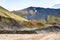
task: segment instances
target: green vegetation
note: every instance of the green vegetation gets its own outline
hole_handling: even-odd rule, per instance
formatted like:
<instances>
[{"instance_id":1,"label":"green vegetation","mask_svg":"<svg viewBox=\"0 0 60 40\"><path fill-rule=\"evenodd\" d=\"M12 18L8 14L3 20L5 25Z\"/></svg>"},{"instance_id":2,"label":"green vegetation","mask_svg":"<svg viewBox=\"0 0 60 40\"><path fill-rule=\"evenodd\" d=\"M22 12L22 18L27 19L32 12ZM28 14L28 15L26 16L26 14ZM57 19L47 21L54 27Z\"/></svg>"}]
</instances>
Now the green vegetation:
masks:
<instances>
[{"instance_id":1,"label":"green vegetation","mask_svg":"<svg viewBox=\"0 0 60 40\"><path fill-rule=\"evenodd\" d=\"M15 26L16 27L23 27L23 23L22 25L20 24L24 22L24 21L28 22L28 20L17 15L7 10L0 6L0 26L7 26L5 25L13 27Z\"/></svg>"},{"instance_id":2,"label":"green vegetation","mask_svg":"<svg viewBox=\"0 0 60 40\"><path fill-rule=\"evenodd\" d=\"M53 24L53 23L60 24L60 17L50 16L48 16L48 23Z\"/></svg>"},{"instance_id":3,"label":"green vegetation","mask_svg":"<svg viewBox=\"0 0 60 40\"><path fill-rule=\"evenodd\" d=\"M53 25L60 25L60 18L58 17L53 16L49 16L47 17L47 21L44 19L38 20L40 21L32 20L28 20L24 18L20 17L20 16L10 12L2 7L0 7L0 22L3 23L7 24L8 25L12 25L17 27L18 25L20 27L21 26L25 28L32 28L37 27L35 28L45 27ZM0 23L0 25L1 25L1 24Z\"/></svg>"},{"instance_id":4,"label":"green vegetation","mask_svg":"<svg viewBox=\"0 0 60 40\"><path fill-rule=\"evenodd\" d=\"M33 28L33 24L30 22L23 22L25 28Z\"/></svg>"},{"instance_id":5,"label":"green vegetation","mask_svg":"<svg viewBox=\"0 0 60 40\"><path fill-rule=\"evenodd\" d=\"M17 15L15 15L15 14L10 12L2 7L0 7L0 13L2 14L3 13L9 17L19 22L28 21L28 20L21 17Z\"/></svg>"},{"instance_id":6,"label":"green vegetation","mask_svg":"<svg viewBox=\"0 0 60 40\"><path fill-rule=\"evenodd\" d=\"M10 24L12 23L10 19L9 21L9 18L3 18L1 19L3 23Z\"/></svg>"}]
</instances>

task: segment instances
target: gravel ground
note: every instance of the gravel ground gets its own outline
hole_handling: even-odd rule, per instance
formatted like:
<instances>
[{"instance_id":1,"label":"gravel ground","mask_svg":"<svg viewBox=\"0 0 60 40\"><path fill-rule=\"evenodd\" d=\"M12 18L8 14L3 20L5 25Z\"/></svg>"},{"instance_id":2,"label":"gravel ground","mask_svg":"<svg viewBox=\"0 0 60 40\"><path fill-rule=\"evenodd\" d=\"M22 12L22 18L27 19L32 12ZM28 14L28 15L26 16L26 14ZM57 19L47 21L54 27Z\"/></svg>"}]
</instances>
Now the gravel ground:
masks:
<instances>
[{"instance_id":1,"label":"gravel ground","mask_svg":"<svg viewBox=\"0 0 60 40\"><path fill-rule=\"evenodd\" d=\"M42 33L40 34L0 34L0 40L60 40L60 33Z\"/></svg>"}]
</instances>

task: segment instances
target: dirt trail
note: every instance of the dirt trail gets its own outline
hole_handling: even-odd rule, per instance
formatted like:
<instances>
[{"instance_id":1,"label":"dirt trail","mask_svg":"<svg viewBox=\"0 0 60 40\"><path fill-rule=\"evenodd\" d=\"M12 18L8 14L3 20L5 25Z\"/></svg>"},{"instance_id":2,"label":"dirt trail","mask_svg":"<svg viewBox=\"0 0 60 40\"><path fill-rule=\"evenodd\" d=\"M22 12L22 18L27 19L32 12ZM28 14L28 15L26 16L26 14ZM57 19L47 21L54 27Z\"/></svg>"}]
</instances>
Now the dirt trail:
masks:
<instances>
[{"instance_id":1,"label":"dirt trail","mask_svg":"<svg viewBox=\"0 0 60 40\"><path fill-rule=\"evenodd\" d=\"M43 33L41 34L0 34L0 40L60 40L60 33Z\"/></svg>"}]
</instances>

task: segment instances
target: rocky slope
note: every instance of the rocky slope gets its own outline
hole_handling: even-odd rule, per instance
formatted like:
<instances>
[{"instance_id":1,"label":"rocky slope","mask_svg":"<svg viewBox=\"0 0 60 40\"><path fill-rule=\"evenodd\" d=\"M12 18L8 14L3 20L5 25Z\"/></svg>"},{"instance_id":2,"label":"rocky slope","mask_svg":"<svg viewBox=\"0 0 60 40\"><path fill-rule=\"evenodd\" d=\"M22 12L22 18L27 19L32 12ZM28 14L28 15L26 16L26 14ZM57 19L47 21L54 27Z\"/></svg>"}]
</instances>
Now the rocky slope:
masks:
<instances>
[{"instance_id":1,"label":"rocky slope","mask_svg":"<svg viewBox=\"0 0 60 40\"><path fill-rule=\"evenodd\" d=\"M24 18L13 13L4 8L0 6L0 30L13 30L23 28L23 24L20 23L24 22L28 22L28 20Z\"/></svg>"},{"instance_id":2,"label":"rocky slope","mask_svg":"<svg viewBox=\"0 0 60 40\"><path fill-rule=\"evenodd\" d=\"M13 11L13 13L18 14L16 15L23 14L20 16L25 15L23 17L31 20L35 20L46 19L49 17L47 16L51 16L60 17L60 9L58 9L46 8L34 7L30 7L26 8L22 10Z\"/></svg>"}]
</instances>

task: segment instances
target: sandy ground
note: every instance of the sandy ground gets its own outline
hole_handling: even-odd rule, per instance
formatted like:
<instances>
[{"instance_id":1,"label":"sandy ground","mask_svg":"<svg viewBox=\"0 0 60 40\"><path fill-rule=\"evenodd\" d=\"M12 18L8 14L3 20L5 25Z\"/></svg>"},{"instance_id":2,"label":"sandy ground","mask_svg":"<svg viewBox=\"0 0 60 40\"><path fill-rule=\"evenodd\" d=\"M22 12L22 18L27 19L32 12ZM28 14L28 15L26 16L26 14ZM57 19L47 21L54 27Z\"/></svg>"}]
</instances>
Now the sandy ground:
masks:
<instances>
[{"instance_id":1,"label":"sandy ground","mask_svg":"<svg viewBox=\"0 0 60 40\"><path fill-rule=\"evenodd\" d=\"M0 34L0 40L60 40L60 33L43 33L41 34Z\"/></svg>"}]
</instances>

